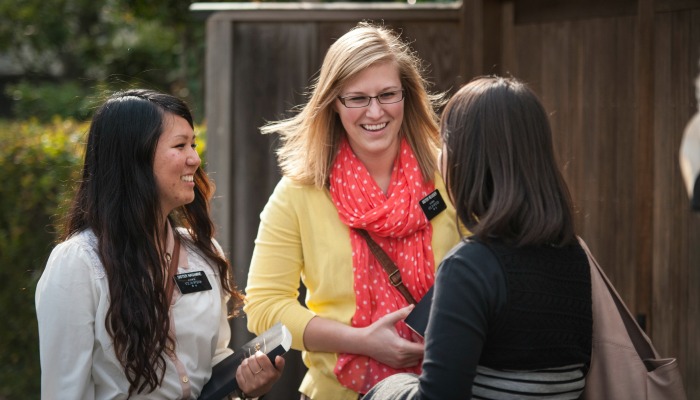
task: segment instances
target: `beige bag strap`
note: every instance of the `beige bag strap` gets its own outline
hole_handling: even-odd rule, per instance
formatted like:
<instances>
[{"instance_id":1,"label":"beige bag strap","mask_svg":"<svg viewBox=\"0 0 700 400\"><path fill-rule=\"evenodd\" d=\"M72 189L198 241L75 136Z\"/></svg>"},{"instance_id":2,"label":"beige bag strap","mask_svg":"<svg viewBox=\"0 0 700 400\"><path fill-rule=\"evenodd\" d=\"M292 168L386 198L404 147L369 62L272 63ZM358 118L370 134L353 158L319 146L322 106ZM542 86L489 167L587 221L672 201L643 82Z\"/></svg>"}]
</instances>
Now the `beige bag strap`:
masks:
<instances>
[{"instance_id":1,"label":"beige bag strap","mask_svg":"<svg viewBox=\"0 0 700 400\"><path fill-rule=\"evenodd\" d=\"M579 243L586 253L588 257L591 271L591 275L595 274L599 274L613 299L630 338L637 352L642 360L654 358L659 358L658 354L652 345L648 337L634 319L631 313L624 303L619 295L590 251L583 239L578 237Z\"/></svg>"}]
</instances>

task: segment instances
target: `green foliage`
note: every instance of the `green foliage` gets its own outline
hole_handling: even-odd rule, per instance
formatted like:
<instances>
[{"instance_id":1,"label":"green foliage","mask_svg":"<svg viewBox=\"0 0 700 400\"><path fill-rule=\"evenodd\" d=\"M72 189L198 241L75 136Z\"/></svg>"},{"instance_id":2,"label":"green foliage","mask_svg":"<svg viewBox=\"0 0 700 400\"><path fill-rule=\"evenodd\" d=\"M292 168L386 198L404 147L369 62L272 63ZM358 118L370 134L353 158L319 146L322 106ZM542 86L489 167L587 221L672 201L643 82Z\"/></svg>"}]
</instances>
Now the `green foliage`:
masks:
<instances>
[{"instance_id":1,"label":"green foliage","mask_svg":"<svg viewBox=\"0 0 700 400\"><path fill-rule=\"evenodd\" d=\"M133 87L144 87L171 93L186 100L191 104L199 105L201 101L201 81L204 53L204 21L195 20L189 9L190 2L181 0L163 0L155 2L143 0L24 0L20 2L9 0L0 0L0 53L14 66L20 70L25 81L4 91L13 101L13 116L20 119L32 114L44 122L57 114L65 118L85 118L82 97L100 97L104 92ZM199 107L195 107L195 119L201 120Z\"/></svg>"},{"instance_id":2,"label":"green foliage","mask_svg":"<svg viewBox=\"0 0 700 400\"><path fill-rule=\"evenodd\" d=\"M0 398L39 398L40 386L40 372L38 346L38 335L34 305L34 295L36 284L56 238L57 229L55 216L61 214L61 207L65 202L67 184L73 180L81 159L79 142L87 126L72 120L61 120L57 119L48 124L40 124L35 120L27 122L0 122L0 179L3 191L0 201L0 307L7 312L3 319L4 327L0 332L0 341L3 345L3 351L0 355Z\"/></svg>"},{"instance_id":3,"label":"green foliage","mask_svg":"<svg viewBox=\"0 0 700 400\"><path fill-rule=\"evenodd\" d=\"M36 83L24 80L16 84L7 86L6 93L13 101L13 112L15 117L20 120L27 120L33 117L45 122L50 121L53 117L71 118L82 120L87 119L89 112L89 92L75 82L57 83L42 82Z\"/></svg>"}]
</instances>

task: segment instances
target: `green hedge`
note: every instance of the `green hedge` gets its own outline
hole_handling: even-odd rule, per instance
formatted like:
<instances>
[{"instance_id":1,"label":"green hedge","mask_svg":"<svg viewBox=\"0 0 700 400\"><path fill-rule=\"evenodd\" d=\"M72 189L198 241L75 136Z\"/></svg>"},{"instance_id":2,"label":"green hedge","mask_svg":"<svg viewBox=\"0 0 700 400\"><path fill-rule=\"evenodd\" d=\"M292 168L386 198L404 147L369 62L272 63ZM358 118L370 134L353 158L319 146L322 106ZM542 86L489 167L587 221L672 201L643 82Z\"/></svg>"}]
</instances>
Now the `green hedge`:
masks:
<instances>
[{"instance_id":1,"label":"green hedge","mask_svg":"<svg viewBox=\"0 0 700 400\"><path fill-rule=\"evenodd\" d=\"M91 109L91 103L90 96L98 91L87 89L75 82L58 83L52 82L33 82L26 80L6 86L5 94L12 99L12 116L19 120L27 120L35 118L43 122L50 122L53 117L72 118L82 120L87 118Z\"/></svg>"},{"instance_id":2,"label":"green hedge","mask_svg":"<svg viewBox=\"0 0 700 400\"><path fill-rule=\"evenodd\" d=\"M35 120L24 122L0 122L0 180L3 194L0 198L0 297L0 306L7 314L4 319L4 328L0 330L0 341L3 345L3 351L0 356L0 398L14 399L24 398L28 399L39 398L40 388L40 372L38 346L38 335L34 304L35 287L56 238L56 216L61 214L61 205L66 196L66 187L75 175L81 160L80 143L87 126L72 120L57 120L42 125Z\"/></svg>"},{"instance_id":3,"label":"green hedge","mask_svg":"<svg viewBox=\"0 0 700 400\"><path fill-rule=\"evenodd\" d=\"M60 217L64 212L82 163L82 151L89 124L71 119L56 118L46 124L33 119L20 122L0 120L0 201L0 310L4 310L3 327L0 331L0 399L38 399L40 395L40 371L38 345L38 334L34 302L36 284L59 234ZM202 154L205 150L205 128L197 126L195 130L198 134L198 149Z\"/></svg>"}]
</instances>

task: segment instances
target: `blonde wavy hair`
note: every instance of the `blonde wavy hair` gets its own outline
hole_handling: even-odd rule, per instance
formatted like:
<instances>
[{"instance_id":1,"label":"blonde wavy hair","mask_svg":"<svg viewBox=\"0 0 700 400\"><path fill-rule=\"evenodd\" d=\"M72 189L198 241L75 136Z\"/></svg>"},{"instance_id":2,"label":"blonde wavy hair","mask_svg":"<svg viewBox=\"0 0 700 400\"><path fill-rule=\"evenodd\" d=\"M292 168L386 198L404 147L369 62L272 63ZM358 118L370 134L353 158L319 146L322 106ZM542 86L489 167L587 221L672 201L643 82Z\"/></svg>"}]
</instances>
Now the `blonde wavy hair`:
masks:
<instances>
[{"instance_id":1,"label":"blonde wavy hair","mask_svg":"<svg viewBox=\"0 0 700 400\"><path fill-rule=\"evenodd\" d=\"M411 147L418 161L423 177L427 181L433 180L437 169L437 155L440 145L438 118L435 108L444 103L444 93L432 94L428 92L429 82L423 77L424 69L423 62L400 37L397 33L386 27L367 22L362 22L331 44L326 54L318 76L309 88L310 98L306 104L297 107L298 113L290 118L268 123L260 128L262 133L280 133L282 144L277 151L278 162L283 175L298 183L312 185L322 189L327 185L330 169L344 131L339 117L333 107L335 101L348 81L371 66L386 62L393 63L398 69L402 86L405 91L404 116L400 131Z\"/></svg>"}]
</instances>

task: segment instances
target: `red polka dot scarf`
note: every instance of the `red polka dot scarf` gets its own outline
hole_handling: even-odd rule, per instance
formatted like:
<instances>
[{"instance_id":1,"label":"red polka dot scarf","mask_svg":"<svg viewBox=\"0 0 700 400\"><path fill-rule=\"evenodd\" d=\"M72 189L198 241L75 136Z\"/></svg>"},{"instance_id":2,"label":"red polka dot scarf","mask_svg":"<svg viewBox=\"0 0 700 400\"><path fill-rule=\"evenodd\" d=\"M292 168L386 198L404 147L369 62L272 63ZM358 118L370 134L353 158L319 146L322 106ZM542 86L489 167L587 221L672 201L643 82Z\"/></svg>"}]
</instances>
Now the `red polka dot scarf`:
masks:
<instances>
[{"instance_id":1,"label":"red polka dot scarf","mask_svg":"<svg viewBox=\"0 0 700 400\"><path fill-rule=\"evenodd\" d=\"M404 139L401 143L400 153L395 162L387 195L386 196L372 178L362 162L356 157L347 141L343 139L333 165L330 177L330 191L341 221L350 227L366 229L375 240L398 266L404 283L416 300L421 299L434 282L434 257L431 245L432 228L418 202L434 190L434 182L423 182L419 166L410 147ZM354 288L356 297L356 311L350 322L353 327L365 327L387 314L409 305L401 293L391 285L385 272L360 235L351 229L350 237L353 254ZM353 354L340 354L334 372L342 385L359 393L365 393L384 378L399 372L409 372L420 374L420 364L416 367L397 370L366 356ZM401 321L395 325L398 333L409 341L412 337L410 329Z\"/></svg>"}]
</instances>

